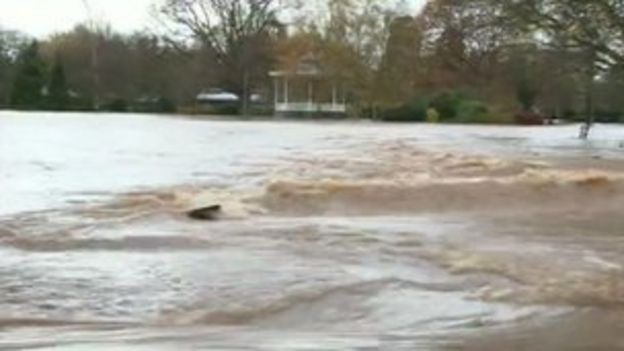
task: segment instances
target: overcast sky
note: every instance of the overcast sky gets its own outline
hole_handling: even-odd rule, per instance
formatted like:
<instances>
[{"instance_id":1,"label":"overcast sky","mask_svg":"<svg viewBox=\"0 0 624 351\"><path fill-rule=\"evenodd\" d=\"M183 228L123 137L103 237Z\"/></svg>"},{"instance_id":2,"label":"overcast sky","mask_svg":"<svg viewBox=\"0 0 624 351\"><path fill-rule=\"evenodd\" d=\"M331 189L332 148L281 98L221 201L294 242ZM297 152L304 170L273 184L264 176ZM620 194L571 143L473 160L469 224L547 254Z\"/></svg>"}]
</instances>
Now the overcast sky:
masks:
<instances>
[{"instance_id":1,"label":"overcast sky","mask_svg":"<svg viewBox=\"0 0 624 351\"><path fill-rule=\"evenodd\" d=\"M70 29L78 23L83 22L88 18L82 0L0 0L0 27L15 29L40 37L51 33ZM148 11L149 7L153 0L89 0L90 3L97 18L108 22L117 30L125 32L142 29L149 23L150 17Z\"/></svg>"},{"instance_id":2,"label":"overcast sky","mask_svg":"<svg viewBox=\"0 0 624 351\"><path fill-rule=\"evenodd\" d=\"M87 15L82 0L0 0L0 27L19 30L38 37L44 37L52 33L70 29L80 22L85 22ZM89 0L94 13L98 19L111 24L115 30L125 32L144 29L154 22L150 20L149 9L154 0ZM405 0L415 6L417 2L421 3L425 0Z\"/></svg>"}]
</instances>

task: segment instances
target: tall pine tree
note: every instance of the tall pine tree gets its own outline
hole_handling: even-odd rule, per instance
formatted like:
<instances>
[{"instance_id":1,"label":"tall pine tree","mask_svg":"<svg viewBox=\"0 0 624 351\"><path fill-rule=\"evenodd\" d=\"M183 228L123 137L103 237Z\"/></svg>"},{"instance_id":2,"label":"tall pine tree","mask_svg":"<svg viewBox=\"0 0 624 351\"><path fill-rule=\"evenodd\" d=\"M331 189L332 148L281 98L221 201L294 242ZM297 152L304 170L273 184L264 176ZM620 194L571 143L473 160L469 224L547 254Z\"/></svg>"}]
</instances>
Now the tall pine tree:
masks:
<instances>
[{"instance_id":1,"label":"tall pine tree","mask_svg":"<svg viewBox=\"0 0 624 351\"><path fill-rule=\"evenodd\" d=\"M39 44L34 40L32 43L23 49L18 58L18 70L14 82L10 102L12 107L17 109L30 110L39 109L43 107L44 103L43 91L45 86L45 65L39 54Z\"/></svg>"},{"instance_id":2,"label":"tall pine tree","mask_svg":"<svg viewBox=\"0 0 624 351\"><path fill-rule=\"evenodd\" d=\"M69 95L65 72L61 57L57 55L51 74L50 80L47 91L48 93L47 98L49 110L62 111L67 109L69 104Z\"/></svg>"}]
</instances>

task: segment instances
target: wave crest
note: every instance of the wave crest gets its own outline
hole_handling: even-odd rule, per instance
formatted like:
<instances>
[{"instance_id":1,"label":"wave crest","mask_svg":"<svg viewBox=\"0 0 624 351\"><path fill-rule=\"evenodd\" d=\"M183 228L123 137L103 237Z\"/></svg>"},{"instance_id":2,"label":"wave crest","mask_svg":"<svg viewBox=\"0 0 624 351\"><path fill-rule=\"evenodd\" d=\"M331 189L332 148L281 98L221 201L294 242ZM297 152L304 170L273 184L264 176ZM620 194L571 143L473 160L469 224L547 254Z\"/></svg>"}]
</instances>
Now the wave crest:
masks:
<instances>
[{"instance_id":1,"label":"wave crest","mask_svg":"<svg viewBox=\"0 0 624 351\"><path fill-rule=\"evenodd\" d=\"M623 199L624 191L624 179L621 175L595 171L581 172L549 170L527 170L520 174L508 177L446 178L435 179L422 177L410 180L376 179L369 180L347 179L335 179L315 181L285 180L275 181L268 185L264 194L259 201L273 212L292 214L374 214L399 213L495 210L516 209L529 206L535 210L564 206L583 206L590 203L604 206Z\"/></svg>"}]
</instances>

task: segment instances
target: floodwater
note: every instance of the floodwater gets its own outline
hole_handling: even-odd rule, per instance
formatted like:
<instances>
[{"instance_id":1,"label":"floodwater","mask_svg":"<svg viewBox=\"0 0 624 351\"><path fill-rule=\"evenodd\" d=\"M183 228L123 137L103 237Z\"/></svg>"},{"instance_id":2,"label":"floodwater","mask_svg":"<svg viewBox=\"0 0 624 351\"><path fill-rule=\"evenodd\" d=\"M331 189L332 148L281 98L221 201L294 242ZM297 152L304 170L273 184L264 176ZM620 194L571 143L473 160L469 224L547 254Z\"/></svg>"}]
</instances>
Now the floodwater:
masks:
<instances>
[{"instance_id":1,"label":"floodwater","mask_svg":"<svg viewBox=\"0 0 624 351\"><path fill-rule=\"evenodd\" d=\"M615 350L624 348L624 148L624 126L597 126L590 142L577 141L578 126L540 127L443 126L360 123L202 121L162 116L18 113L0 112L0 349L75 350L534 350ZM198 222L185 218L184 210L221 203L224 212L218 222Z\"/></svg>"}]
</instances>

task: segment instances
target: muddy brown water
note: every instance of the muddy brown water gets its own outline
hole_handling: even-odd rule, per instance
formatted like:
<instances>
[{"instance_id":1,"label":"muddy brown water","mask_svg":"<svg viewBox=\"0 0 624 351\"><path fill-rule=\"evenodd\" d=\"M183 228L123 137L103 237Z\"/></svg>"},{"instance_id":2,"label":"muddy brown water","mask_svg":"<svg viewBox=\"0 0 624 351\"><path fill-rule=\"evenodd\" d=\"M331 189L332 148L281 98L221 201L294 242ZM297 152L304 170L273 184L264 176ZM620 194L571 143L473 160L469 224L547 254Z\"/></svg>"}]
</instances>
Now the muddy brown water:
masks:
<instances>
[{"instance_id":1,"label":"muddy brown water","mask_svg":"<svg viewBox=\"0 0 624 351\"><path fill-rule=\"evenodd\" d=\"M0 112L0 349L127 350L207 349L212 350L615 350L624 348L624 217L624 189L623 126L598 126L590 142L575 140L579 126L521 127L399 125L366 123L201 121L162 116L16 113ZM192 221L183 214L188 208L222 204L223 219L212 223Z\"/></svg>"}]
</instances>

